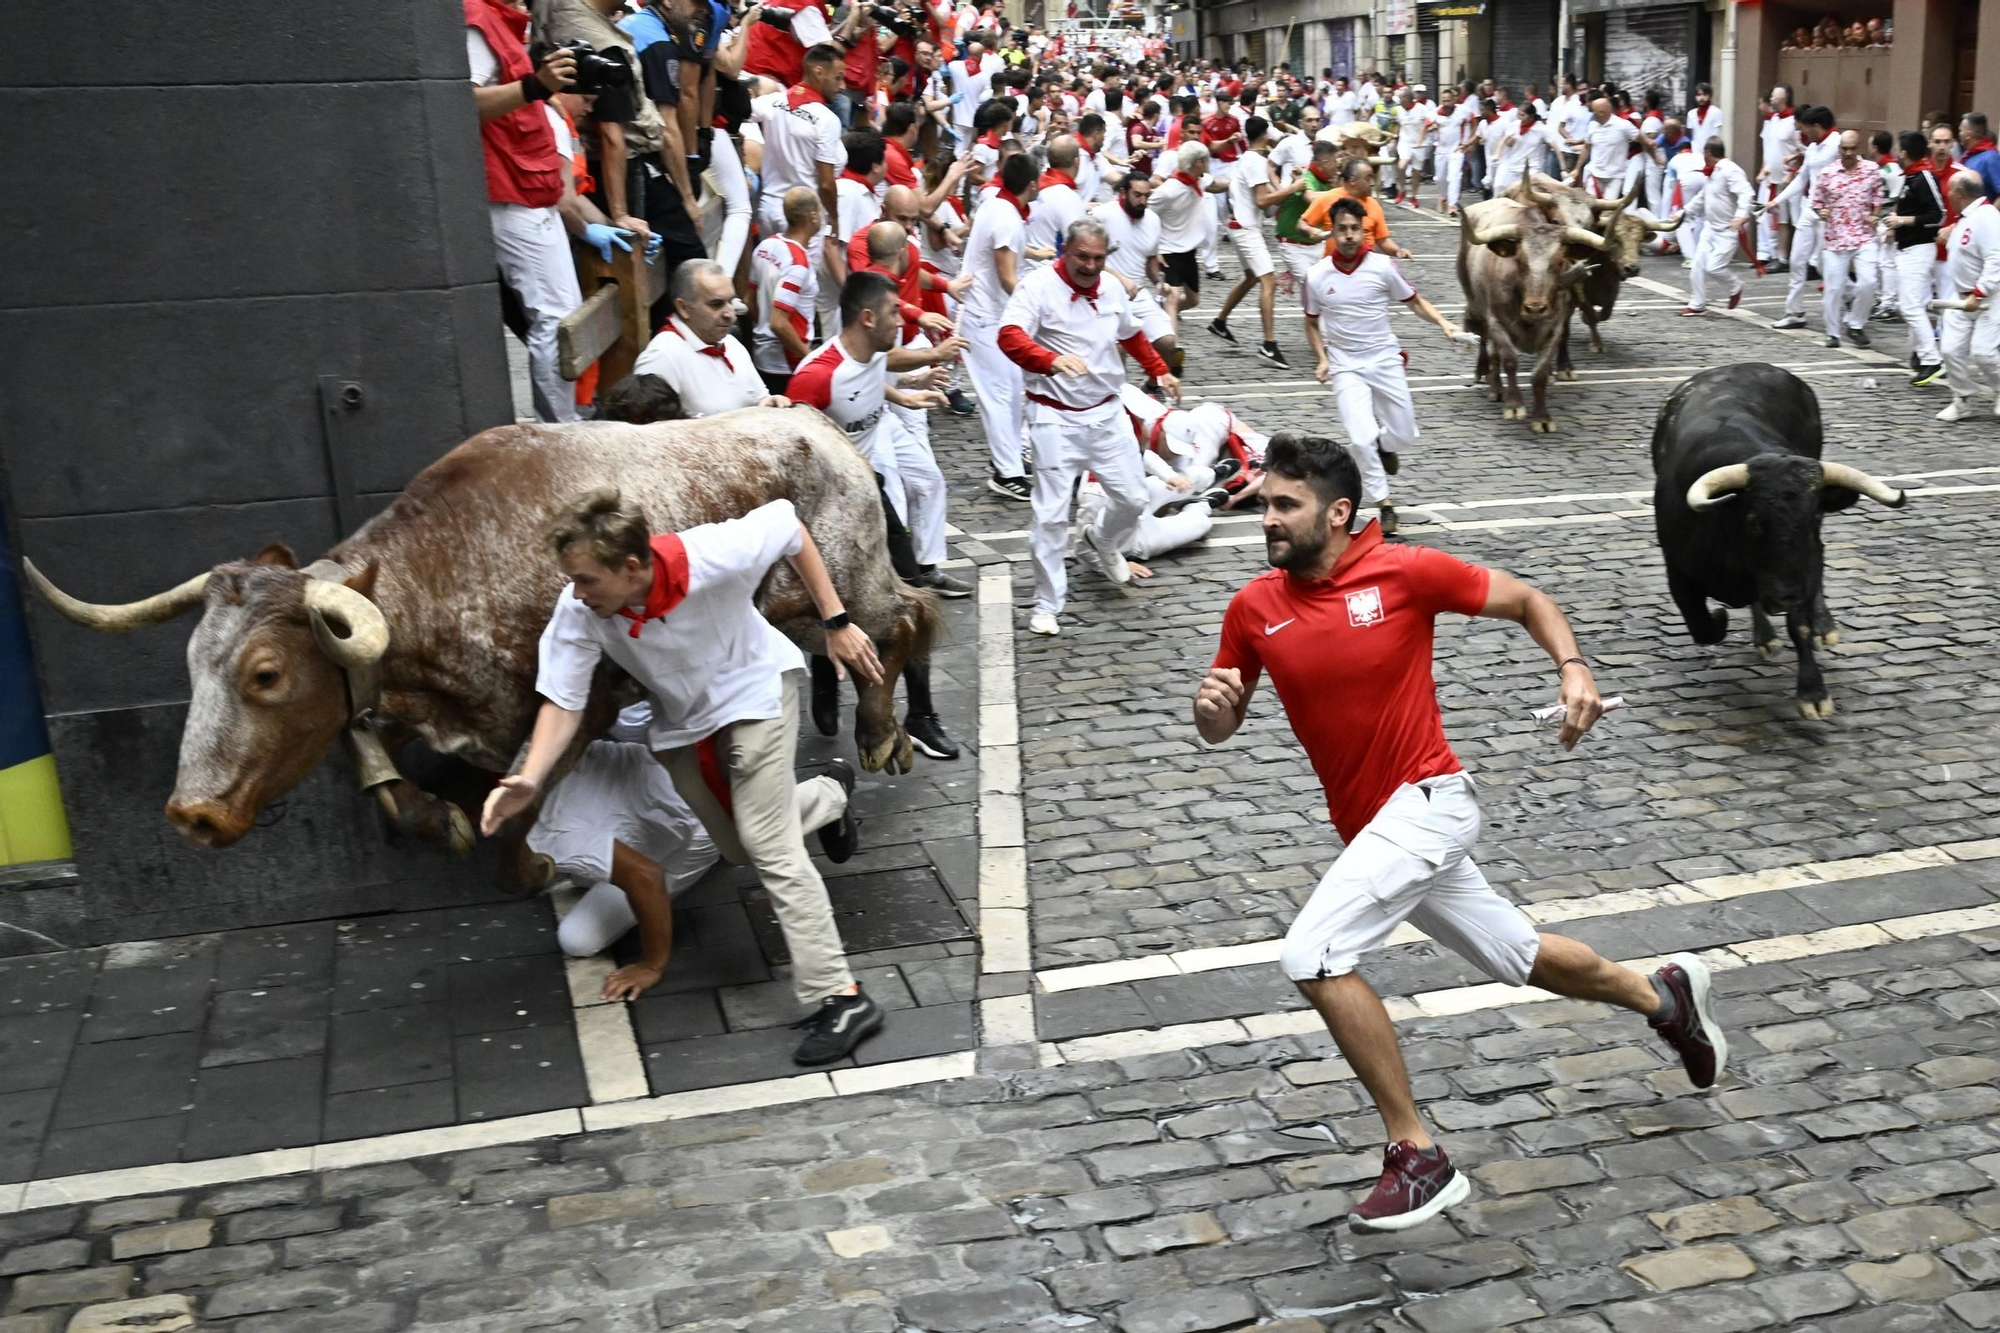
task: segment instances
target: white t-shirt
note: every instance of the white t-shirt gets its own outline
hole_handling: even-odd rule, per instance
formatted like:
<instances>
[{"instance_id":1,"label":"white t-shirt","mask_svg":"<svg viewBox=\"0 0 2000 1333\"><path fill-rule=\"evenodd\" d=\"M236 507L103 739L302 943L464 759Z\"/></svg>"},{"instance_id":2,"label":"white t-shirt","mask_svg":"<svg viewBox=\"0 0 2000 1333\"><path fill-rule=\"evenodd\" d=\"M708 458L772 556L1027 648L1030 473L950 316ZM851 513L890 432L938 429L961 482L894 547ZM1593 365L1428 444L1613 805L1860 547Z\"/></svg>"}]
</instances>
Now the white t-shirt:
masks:
<instances>
[{"instance_id":1,"label":"white t-shirt","mask_svg":"<svg viewBox=\"0 0 2000 1333\"><path fill-rule=\"evenodd\" d=\"M1026 228L1026 244L1027 248L1058 249L1070 225L1084 214L1084 202L1075 186L1049 182L1047 176L1031 206Z\"/></svg>"},{"instance_id":2,"label":"white t-shirt","mask_svg":"<svg viewBox=\"0 0 2000 1333\"><path fill-rule=\"evenodd\" d=\"M972 126L979 105L987 99L993 73L994 58L984 56L979 65L971 68L964 59L949 62L948 69L951 77L953 94L961 94L960 100L950 108L953 122L968 127Z\"/></svg>"},{"instance_id":3,"label":"white t-shirt","mask_svg":"<svg viewBox=\"0 0 2000 1333\"><path fill-rule=\"evenodd\" d=\"M1231 221L1236 228L1256 230L1262 226L1263 213L1255 198L1255 187L1271 185L1270 163L1262 152L1246 151L1237 160L1236 169L1230 177L1227 193Z\"/></svg>"},{"instance_id":4,"label":"white t-shirt","mask_svg":"<svg viewBox=\"0 0 2000 1333\"><path fill-rule=\"evenodd\" d=\"M1361 104L1361 99L1358 93L1350 89L1346 91L1336 91L1328 97L1326 104L1326 118L1329 126L1338 126L1353 122L1356 118L1357 110Z\"/></svg>"},{"instance_id":5,"label":"white t-shirt","mask_svg":"<svg viewBox=\"0 0 2000 1333\"><path fill-rule=\"evenodd\" d=\"M1106 267L1144 286L1149 284L1148 261L1159 253L1160 235L1159 218L1149 209L1138 219L1131 218L1116 198L1093 209L1092 214L1104 224L1112 247Z\"/></svg>"},{"instance_id":6,"label":"white t-shirt","mask_svg":"<svg viewBox=\"0 0 2000 1333\"><path fill-rule=\"evenodd\" d=\"M963 268L975 278L963 297L962 316L969 323L984 327L996 324L1010 294L1001 287L994 259L995 250L1006 249L1015 252L1017 282L1025 271L1024 256L1027 219L1016 202L995 192L988 195L978 206L966 244Z\"/></svg>"},{"instance_id":7,"label":"white t-shirt","mask_svg":"<svg viewBox=\"0 0 2000 1333\"><path fill-rule=\"evenodd\" d=\"M850 357L837 335L812 352L793 375L787 392L793 401L815 407L846 431L857 452L874 464L878 472L893 471L893 457L882 458L887 353L878 353L863 362Z\"/></svg>"},{"instance_id":8,"label":"white t-shirt","mask_svg":"<svg viewBox=\"0 0 2000 1333\"><path fill-rule=\"evenodd\" d=\"M616 841L660 865L670 896L689 888L718 860L718 853L699 820L678 793L666 768L655 760L643 741L652 719L649 707L643 703L626 708L609 737L589 743L568 775L551 791L526 839L531 850L551 856L560 871L581 885L594 885L610 878Z\"/></svg>"},{"instance_id":9,"label":"white t-shirt","mask_svg":"<svg viewBox=\"0 0 2000 1333\"><path fill-rule=\"evenodd\" d=\"M1589 145L1588 172L1601 181L1623 180L1631 154L1630 149L1639 137L1639 130L1628 121L1615 115L1600 124L1593 120L1579 137Z\"/></svg>"},{"instance_id":10,"label":"white t-shirt","mask_svg":"<svg viewBox=\"0 0 2000 1333\"><path fill-rule=\"evenodd\" d=\"M1689 109L1686 120L1686 128L1693 151L1699 156L1708 140L1722 133L1723 117L1719 108L1712 104L1706 108L1693 107Z\"/></svg>"},{"instance_id":11,"label":"white t-shirt","mask_svg":"<svg viewBox=\"0 0 2000 1333\"><path fill-rule=\"evenodd\" d=\"M1537 120L1530 126L1517 123L1501 141L1499 158L1495 171L1495 182L1519 180L1529 167L1543 161L1545 152L1559 150L1562 145L1554 130Z\"/></svg>"},{"instance_id":12,"label":"white t-shirt","mask_svg":"<svg viewBox=\"0 0 2000 1333\"><path fill-rule=\"evenodd\" d=\"M1139 333L1141 327L1122 286L1114 279L1099 278L1094 299L1077 299L1060 265L1050 264L1035 271L1020 281L1003 311L1002 326L1017 326L1042 346L1060 356L1071 353L1084 361L1088 372L1080 376L1023 373L1027 393L1063 404L1074 412L1116 403L1126 377L1119 342ZM1059 411L1031 401L1030 411Z\"/></svg>"},{"instance_id":13,"label":"white t-shirt","mask_svg":"<svg viewBox=\"0 0 2000 1333\"><path fill-rule=\"evenodd\" d=\"M962 268L962 252L950 245L933 245L929 227L921 227L920 247L923 258L948 278L958 277ZM945 198L931 217L948 233L964 225L964 216L956 199Z\"/></svg>"},{"instance_id":14,"label":"white t-shirt","mask_svg":"<svg viewBox=\"0 0 2000 1333\"><path fill-rule=\"evenodd\" d=\"M1399 109L1397 145L1399 156L1409 157L1429 136L1430 128L1436 121L1435 112L1420 105L1414 105Z\"/></svg>"},{"instance_id":15,"label":"white t-shirt","mask_svg":"<svg viewBox=\"0 0 2000 1333\"><path fill-rule=\"evenodd\" d=\"M635 361L632 373L657 375L673 387L680 397L684 411L691 417L709 416L754 405L769 393L756 373L753 358L733 335L728 335L710 351L676 314L662 327Z\"/></svg>"},{"instance_id":16,"label":"white t-shirt","mask_svg":"<svg viewBox=\"0 0 2000 1333\"><path fill-rule=\"evenodd\" d=\"M805 101L796 107L788 106L789 93L773 93L753 101L753 115L763 129L762 187L763 211L767 217L782 213L782 198L787 191L798 186L818 190L818 166L823 163L838 171L846 165L846 153L841 140L842 129L838 118L823 101Z\"/></svg>"},{"instance_id":17,"label":"white t-shirt","mask_svg":"<svg viewBox=\"0 0 2000 1333\"><path fill-rule=\"evenodd\" d=\"M1205 177L1202 188L1191 187L1175 172L1157 186L1150 200L1150 211L1157 216L1160 225L1159 242L1163 254L1187 252L1199 249L1206 240Z\"/></svg>"},{"instance_id":18,"label":"white t-shirt","mask_svg":"<svg viewBox=\"0 0 2000 1333\"><path fill-rule=\"evenodd\" d=\"M783 236L763 238L753 250L750 274L756 289L756 326L753 338L753 357L757 369L773 374L789 374L794 368L772 328L773 320L785 320L810 349L811 319L815 309L818 287L817 269L811 262L806 247Z\"/></svg>"},{"instance_id":19,"label":"white t-shirt","mask_svg":"<svg viewBox=\"0 0 2000 1333\"><path fill-rule=\"evenodd\" d=\"M1394 261L1375 250L1362 256L1351 273L1343 273L1329 254L1308 270L1302 300L1306 316L1317 319L1328 359L1333 368L1370 362L1400 353L1400 344L1392 330L1389 317L1391 308L1416 294Z\"/></svg>"},{"instance_id":20,"label":"white t-shirt","mask_svg":"<svg viewBox=\"0 0 2000 1333\"><path fill-rule=\"evenodd\" d=\"M881 217L881 196L883 191L865 181L843 174L835 181L838 215L835 236L842 247L858 231L873 224Z\"/></svg>"},{"instance_id":21,"label":"white t-shirt","mask_svg":"<svg viewBox=\"0 0 2000 1333\"><path fill-rule=\"evenodd\" d=\"M593 672L604 656L626 670L648 694L655 714L646 743L655 750L685 747L738 720L769 720L783 714L783 672L805 668L802 653L758 612L753 600L759 586L776 561L797 554L802 545L800 521L791 501L779 498L741 517L680 532L689 565L686 597L664 615L644 621L636 638L629 633L635 622L622 614L599 618L565 586L541 638L536 692L562 708L579 712L588 702Z\"/></svg>"},{"instance_id":22,"label":"white t-shirt","mask_svg":"<svg viewBox=\"0 0 2000 1333\"><path fill-rule=\"evenodd\" d=\"M1294 133L1283 138L1268 154L1268 160L1271 167L1277 174L1279 184L1289 184L1297 173L1311 164L1314 142L1302 133Z\"/></svg>"}]
</instances>

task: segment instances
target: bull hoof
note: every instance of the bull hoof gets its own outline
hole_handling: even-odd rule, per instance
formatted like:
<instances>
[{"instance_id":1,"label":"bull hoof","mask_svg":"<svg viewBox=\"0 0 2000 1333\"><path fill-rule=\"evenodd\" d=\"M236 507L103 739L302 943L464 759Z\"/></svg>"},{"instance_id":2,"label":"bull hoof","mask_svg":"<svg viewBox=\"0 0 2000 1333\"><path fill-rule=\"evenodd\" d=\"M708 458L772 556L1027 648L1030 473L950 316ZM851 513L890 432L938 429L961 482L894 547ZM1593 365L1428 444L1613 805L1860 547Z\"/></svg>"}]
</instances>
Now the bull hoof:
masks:
<instances>
[{"instance_id":1,"label":"bull hoof","mask_svg":"<svg viewBox=\"0 0 2000 1333\"><path fill-rule=\"evenodd\" d=\"M1567 382L1578 382L1579 376L1575 369L1566 369L1557 372L1557 378L1562 381Z\"/></svg>"},{"instance_id":2,"label":"bull hoof","mask_svg":"<svg viewBox=\"0 0 2000 1333\"><path fill-rule=\"evenodd\" d=\"M448 851L456 858L462 860L471 858L474 841L474 831L467 814L456 805L446 802L445 806L449 823L447 838Z\"/></svg>"},{"instance_id":3,"label":"bull hoof","mask_svg":"<svg viewBox=\"0 0 2000 1333\"><path fill-rule=\"evenodd\" d=\"M1782 650L1784 640L1774 637L1759 644L1757 648L1760 659L1767 660L1774 660Z\"/></svg>"},{"instance_id":4,"label":"bull hoof","mask_svg":"<svg viewBox=\"0 0 2000 1333\"><path fill-rule=\"evenodd\" d=\"M1815 701L1807 698L1798 698L1796 702L1801 717L1810 720L1822 720L1832 717L1835 710L1833 702L1829 696Z\"/></svg>"},{"instance_id":5,"label":"bull hoof","mask_svg":"<svg viewBox=\"0 0 2000 1333\"><path fill-rule=\"evenodd\" d=\"M1534 419L1530 424L1531 432L1540 434L1553 433L1554 429L1553 421L1547 418Z\"/></svg>"},{"instance_id":6,"label":"bull hoof","mask_svg":"<svg viewBox=\"0 0 2000 1333\"><path fill-rule=\"evenodd\" d=\"M1841 639L1841 631L1836 627L1814 633L1815 643L1823 647L1830 647L1838 645Z\"/></svg>"},{"instance_id":7,"label":"bull hoof","mask_svg":"<svg viewBox=\"0 0 2000 1333\"><path fill-rule=\"evenodd\" d=\"M1516 420L1524 418L1526 414L1525 408L1515 404L1508 404L1503 407L1502 418L1506 420Z\"/></svg>"},{"instance_id":8,"label":"bull hoof","mask_svg":"<svg viewBox=\"0 0 2000 1333\"><path fill-rule=\"evenodd\" d=\"M908 735L899 728L876 745L858 747L862 768L870 773L886 771L898 775L910 772L914 766L914 747Z\"/></svg>"}]
</instances>

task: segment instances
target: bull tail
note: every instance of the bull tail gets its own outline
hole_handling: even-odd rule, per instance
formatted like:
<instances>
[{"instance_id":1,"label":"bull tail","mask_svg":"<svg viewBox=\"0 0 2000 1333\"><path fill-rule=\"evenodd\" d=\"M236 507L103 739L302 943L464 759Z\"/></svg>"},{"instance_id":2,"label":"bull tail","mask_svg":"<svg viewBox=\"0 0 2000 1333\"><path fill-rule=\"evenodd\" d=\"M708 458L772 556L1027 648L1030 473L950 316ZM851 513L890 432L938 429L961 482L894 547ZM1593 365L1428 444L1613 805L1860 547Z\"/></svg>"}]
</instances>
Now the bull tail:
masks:
<instances>
[{"instance_id":1,"label":"bull tail","mask_svg":"<svg viewBox=\"0 0 2000 1333\"><path fill-rule=\"evenodd\" d=\"M933 648L943 637L945 625L937 596L927 590L915 588L898 580L897 589L899 600L897 618L899 625L908 625L911 633L910 661L928 661Z\"/></svg>"}]
</instances>

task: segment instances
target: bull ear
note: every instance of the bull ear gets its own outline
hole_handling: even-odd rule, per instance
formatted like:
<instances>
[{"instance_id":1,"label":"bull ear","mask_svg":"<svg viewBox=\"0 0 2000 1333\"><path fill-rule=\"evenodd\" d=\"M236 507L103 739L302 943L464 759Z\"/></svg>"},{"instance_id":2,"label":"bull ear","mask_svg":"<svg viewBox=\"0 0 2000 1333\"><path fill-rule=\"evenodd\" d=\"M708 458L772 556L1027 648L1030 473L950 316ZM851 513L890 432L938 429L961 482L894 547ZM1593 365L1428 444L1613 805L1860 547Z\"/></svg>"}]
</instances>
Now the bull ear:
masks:
<instances>
[{"instance_id":1,"label":"bull ear","mask_svg":"<svg viewBox=\"0 0 2000 1333\"><path fill-rule=\"evenodd\" d=\"M1497 240L1487 244L1487 248L1496 256L1505 259L1512 259L1518 254L1518 242L1513 240Z\"/></svg>"},{"instance_id":2,"label":"bull ear","mask_svg":"<svg viewBox=\"0 0 2000 1333\"><path fill-rule=\"evenodd\" d=\"M1832 513L1845 510L1857 504L1861 496L1857 490L1835 485L1825 485L1820 488L1818 500L1819 509L1823 513Z\"/></svg>"},{"instance_id":3,"label":"bull ear","mask_svg":"<svg viewBox=\"0 0 2000 1333\"><path fill-rule=\"evenodd\" d=\"M273 542L264 547L252 557L251 563L297 569L297 560L292 550L282 542Z\"/></svg>"},{"instance_id":4,"label":"bull ear","mask_svg":"<svg viewBox=\"0 0 2000 1333\"><path fill-rule=\"evenodd\" d=\"M344 580L345 586L363 596L372 600L372 591L377 578L378 566L376 561L370 560L359 572Z\"/></svg>"}]
</instances>

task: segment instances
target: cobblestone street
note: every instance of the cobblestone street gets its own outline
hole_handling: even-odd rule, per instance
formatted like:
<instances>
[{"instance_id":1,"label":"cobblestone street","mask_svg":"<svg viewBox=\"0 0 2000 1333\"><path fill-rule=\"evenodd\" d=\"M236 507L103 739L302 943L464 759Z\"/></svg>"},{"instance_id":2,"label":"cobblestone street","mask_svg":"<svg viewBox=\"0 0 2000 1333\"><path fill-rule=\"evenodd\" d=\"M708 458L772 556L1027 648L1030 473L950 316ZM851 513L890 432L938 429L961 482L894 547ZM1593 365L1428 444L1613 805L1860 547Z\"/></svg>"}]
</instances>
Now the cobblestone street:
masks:
<instances>
[{"instance_id":1,"label":"cobblestone street","mask_svg":"<svg viewBox=\"0 0 2000 1333\"><path fill-rule=\"evenodd\" d=\"M1195 736L1188 708L1231 594L1264 567L1255 517L1236 513L1127 589L1075 568L1061 636L1028 634L1027 508L988 493L977 419L933 426L952 497L954 568L979 594L953 606L938 695L966 757L863 784L864 853L831 883L863 980L893 1012L848 1066L801 1075L788 1064L789 978L747 874L715 874L679 902L685 936L660 991L632 1008L595 1003L602 966L559 958L546 904L508 904L219 936L0 961L0 1332L473 1333L1185 1333L1325 1330L1908 1333L2000 1329L2000 507L2000 422L1934 423L1946 391L1907 388L1902 326L1877 322L1872 353L1771 330L1785 279L1753 278L1738 316L1683 319L1679 260L1649 258L1594 353L1575 339L1579 382L1551 389L1557 433L1537 436L1470 387L1471 352L1398 315L1423 435L1395 481L1404 537L1522 576L1564 607L1604 692L1627 701L1569 756L1528 712L1556 698L1546 655L1513 624L1441 620L1436 671L1447 736L1480 785L1482 868L1534 921L1636 965L1691 950L1713 967L1731 1058L1719 1086L1699 1093L1635 1015L1499 985L1409 927L1360 969L1390 1003L1423 1114L1474 1186L1470 1201L1400 1236L1354 1236L1343 1219L1382 1171L1382 1124L1277 961L1278 940L1339 847L1313 774L1267 689L1238 737L1212 749ZM1789 367L1817 391L1835 458L1910 490L1907 509L1864 504L1825 520L1829 601L1843 638L1821 658L1838 711L1825 722L1798 717L1791 649L1761 661L1741 611L1718 647L1689 644L1660 570L1647 448L1659 401L1696 370L1745 359ZM1236 349L1202 331L1219 292L1184 323L1189 398L1222 401L1259 430L1337 430L1288 296L1278 302L1285 372L1253 358L1255 307L1235 313ZM1415 285L1456 318L1455 227L1392 208ZM354 939L384 942L359 972Z\"/></svg>"}]
</instances>

